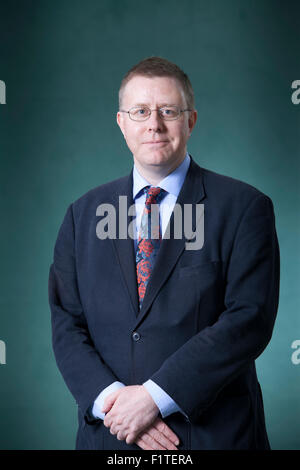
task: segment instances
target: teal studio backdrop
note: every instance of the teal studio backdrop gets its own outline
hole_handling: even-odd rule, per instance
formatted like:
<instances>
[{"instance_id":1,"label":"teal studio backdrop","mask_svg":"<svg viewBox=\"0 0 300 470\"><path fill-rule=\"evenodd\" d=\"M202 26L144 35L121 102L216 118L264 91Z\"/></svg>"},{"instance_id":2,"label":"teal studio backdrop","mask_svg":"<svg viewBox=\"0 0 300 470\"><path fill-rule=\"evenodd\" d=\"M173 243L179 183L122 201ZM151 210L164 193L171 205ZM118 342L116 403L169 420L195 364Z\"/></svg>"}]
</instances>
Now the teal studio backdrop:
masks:
<instances>
[{"instance_id":1,"label":"teal studio backdrop","mask_svg":"<svg viewBox=\"0 0 300 470\"><path fill-rule=\"evenodd\" d=\"M281 289L279 311L271 341L256 363L264 398L267 428L272 449L300 449L300 402L299 240L300 172L299 146L300 104L292 102L292 82L300 79L300 1L254 0L152 0L148 2L136 0L1 0L0 5L0 79L6 84L6 104L0 104L1 203L1 301L0 338L6 346L5 363L0 364L0 449L74 449L77 423L76 404L57 369L51 344L50 310L48 304L48 274L57 233L68 205L93 187L129 173L133 161L115 121L118 88L122 77L129 68L144 57L159 55L177 63L189 75L194 88L199 120L187 147L195 160L204 167L242 180L253 185L271 197L274 204L281 255Z\"/></svg>"}]
</instances>

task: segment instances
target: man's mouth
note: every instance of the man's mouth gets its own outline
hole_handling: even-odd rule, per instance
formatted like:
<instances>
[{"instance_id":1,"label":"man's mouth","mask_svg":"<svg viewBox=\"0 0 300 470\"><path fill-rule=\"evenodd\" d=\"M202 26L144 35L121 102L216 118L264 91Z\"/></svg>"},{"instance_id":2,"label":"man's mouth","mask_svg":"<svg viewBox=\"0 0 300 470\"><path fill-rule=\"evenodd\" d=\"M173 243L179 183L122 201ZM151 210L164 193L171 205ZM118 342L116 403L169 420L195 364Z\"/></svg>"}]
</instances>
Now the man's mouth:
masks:
<instances>
[{"instance_id":1,"label":"man's mouth","mask_svg":"<svg viewBox=\"0 0 300 470\"><path fill-rule=\"evenodd\" d=\"M161 140L157 141L150 141L144 142L144 144L148 144L155 145L164 144L168 142L169 141L164 140Z\"/></svg>"}]
</instances>

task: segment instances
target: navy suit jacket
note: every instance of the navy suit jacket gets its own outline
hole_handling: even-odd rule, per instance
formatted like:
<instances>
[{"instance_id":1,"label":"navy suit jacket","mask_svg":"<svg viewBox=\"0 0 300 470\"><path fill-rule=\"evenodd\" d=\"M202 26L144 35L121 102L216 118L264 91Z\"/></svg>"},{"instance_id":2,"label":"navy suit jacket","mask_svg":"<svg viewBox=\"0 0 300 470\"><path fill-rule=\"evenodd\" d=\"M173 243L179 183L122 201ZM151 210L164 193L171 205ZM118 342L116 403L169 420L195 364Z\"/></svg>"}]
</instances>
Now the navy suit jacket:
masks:
<instances>
[{"instance_id":1,"label":"navy suit jacket","mask_svg":"<svg viewBox=\"0 0 300 470\"><path fill-rule=\"evenodd\" d=\"M264 350L271 338L278 306L279 290L279 253L272 200L251 185L200 167L192 160L177 201L178 204L204 204L204 246L198 250L186 250L186 238L176 239L173 235L174 213L170 220L170 239L163 239L146 292L141 311L138 310L138 300L133 239L99 239L96 234L96 226L100 219L96 214L97 207L104 203L113 204L118 214L119 195L128 196L128 205L132 204L132 174L93 189L69 206L58 235L49 277L49 298L52 315L53 347L58 367L78 406L79 424L75 449L139 449L136 444L128 445L111 434L101 420L91 419L88 410L99 393L116 379L127 385L135 385L151 379L170 395L189 418L177 412L164 419L182 441L178 449L269 449L261 389L256 375L255 360Z\"/></svg>"}]
</instances>

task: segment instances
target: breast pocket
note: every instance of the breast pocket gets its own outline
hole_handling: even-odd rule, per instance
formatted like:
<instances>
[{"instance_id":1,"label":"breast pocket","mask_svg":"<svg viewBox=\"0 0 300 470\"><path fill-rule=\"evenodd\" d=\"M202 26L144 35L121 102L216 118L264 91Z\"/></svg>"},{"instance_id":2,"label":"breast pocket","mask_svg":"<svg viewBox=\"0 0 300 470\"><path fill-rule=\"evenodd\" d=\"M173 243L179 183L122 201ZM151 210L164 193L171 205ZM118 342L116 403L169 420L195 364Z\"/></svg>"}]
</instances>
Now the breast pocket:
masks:
<instances>
[{"instance_id":1,"label":"breast pocket","mask_svg":"<svg viewBox=\"0 0 300 470\"><path fill-rule=\"evenodd\" d=\"M182 278L189 276L203 276L204 279L208 277L210 277L217 276L220 266L220 262L218 261L211 261L213 262L209 262L198 264L189 265L181 266L179 268L179 277Z\"/></svg>"}]
</instances>

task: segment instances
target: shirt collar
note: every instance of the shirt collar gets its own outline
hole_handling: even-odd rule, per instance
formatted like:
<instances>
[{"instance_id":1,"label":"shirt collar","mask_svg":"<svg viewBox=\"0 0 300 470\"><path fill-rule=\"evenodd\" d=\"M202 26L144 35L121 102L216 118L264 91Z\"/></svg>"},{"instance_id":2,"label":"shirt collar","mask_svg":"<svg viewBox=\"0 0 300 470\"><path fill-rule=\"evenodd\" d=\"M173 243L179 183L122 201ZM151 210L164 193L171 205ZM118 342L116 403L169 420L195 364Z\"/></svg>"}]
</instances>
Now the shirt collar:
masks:
<instances>
[{"instance_id":1,"label":"shirt collar","mask_svg":"<svg viewBox=\"0 0 300 470\"><path fill-rule=\"evenodd\" d=\"M187 152L185 157L181 164L172 172L168 175L162 180L157 185L169 193L174 195L174 196L178 197L180 191L190 164L190 157ZM133 173L133 200L137 196L140 191L146 186L151 186L149 182L139 173L135 165L134 164Z\"/></svg>"}]
</instances>

